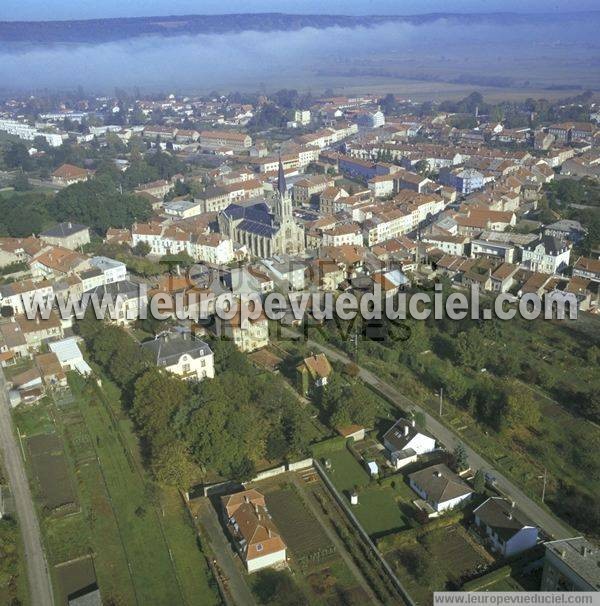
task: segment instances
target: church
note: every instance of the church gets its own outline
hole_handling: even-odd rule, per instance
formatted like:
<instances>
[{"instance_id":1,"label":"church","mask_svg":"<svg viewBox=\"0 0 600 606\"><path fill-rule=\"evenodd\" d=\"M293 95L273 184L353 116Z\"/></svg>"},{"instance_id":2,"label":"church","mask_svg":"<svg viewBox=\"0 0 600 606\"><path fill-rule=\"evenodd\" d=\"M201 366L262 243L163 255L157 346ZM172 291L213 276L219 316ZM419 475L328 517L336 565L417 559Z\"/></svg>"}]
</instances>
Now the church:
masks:
<instances>
[{"instance_id":1,"label":"church","mask_svg":"<svg viewBox=\"0 0 600 606\"><path fill-rule=\"evenodd\" d=\"M225 236L238 243L247 246L253 256L265 258L280 254L295 254L303 252L305 248L305 239L304 228L295 222L292 213L292 201L287 189L283 167L280 160L277 188L273 198L273 213L266 201L260 200L246 205L236 204L231 204L220 213L218 219L220 232Z\"/></svg>"}]
</instances>

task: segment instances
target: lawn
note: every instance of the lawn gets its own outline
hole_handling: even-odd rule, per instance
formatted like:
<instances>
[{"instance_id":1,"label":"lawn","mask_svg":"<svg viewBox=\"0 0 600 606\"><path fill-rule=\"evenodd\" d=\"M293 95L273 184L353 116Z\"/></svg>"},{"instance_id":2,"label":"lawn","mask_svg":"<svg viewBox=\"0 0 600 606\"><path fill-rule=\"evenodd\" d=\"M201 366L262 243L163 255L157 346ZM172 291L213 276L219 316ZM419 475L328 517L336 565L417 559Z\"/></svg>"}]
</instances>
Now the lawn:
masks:
<instances>
[{"instance_id":1,"label":"lawn","mask_svg":"<svg viewBox=\"0 0 600 606\"><path fill-rule=\"evenodd\" d=\"M380 487L375 484L359 491L359 501L358 505L351 507L366 532L373 537L377 538L389 533L399 531L408 527L408 523L396 500L396 494L391 487Z\"/></svg>"},{"instance_id":2,"label":"lawn","mask_svg":"<svg viewBox=\"0 0 600 606\"><path fill-rule=\"evenodd\" d=\"M328 474L338 490L343 493L347 493L353 490L355 486L362 487L366 486L369 482L370 478L366 470L361 466L350 452L345 447L328 455L327 458L331 464L331 468L328 470Z\"/></svg>"},{"instance_id":3,"label":"lawn","mask_svg":"<svg viewBox=\"0 0 600 606\"><path fill-rule=\"evenodd\" d=\"M398 476L393 489L389 483L381 487L376 481L371 479L366 471L345 447L328 455L328 459L331 463L331 469L327 472L337 489L347 498L353 489L358 486L359 503L351 508L368 534L377 537L406 528L409 524L406 516L400 507L399 502L407 502L407 496L402 477Z\"/></svg>"}]
</instances>

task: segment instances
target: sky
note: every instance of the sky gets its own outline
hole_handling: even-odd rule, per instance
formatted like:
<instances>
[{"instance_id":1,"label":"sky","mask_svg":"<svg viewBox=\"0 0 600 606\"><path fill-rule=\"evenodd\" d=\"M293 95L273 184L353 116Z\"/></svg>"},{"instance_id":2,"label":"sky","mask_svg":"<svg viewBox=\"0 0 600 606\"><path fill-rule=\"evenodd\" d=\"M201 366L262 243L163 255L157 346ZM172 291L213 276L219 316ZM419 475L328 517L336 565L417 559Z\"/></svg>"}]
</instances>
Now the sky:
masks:
<instances>
[{"instance_id":1,"label":"sky","mask_svg":"<svg viewBox=\"0 0 600 606\"><path fill-rule=\"evenodd\" d=\"M0 0L0 20L8 21L23 20L88 19L95 18L190 14L210 14L261 12L318 13L339 14L418 14L432 12L555 12L596 10L600 8L598 0L502 0L286 0L126 0Z\"/></svg>"}]
</instances>

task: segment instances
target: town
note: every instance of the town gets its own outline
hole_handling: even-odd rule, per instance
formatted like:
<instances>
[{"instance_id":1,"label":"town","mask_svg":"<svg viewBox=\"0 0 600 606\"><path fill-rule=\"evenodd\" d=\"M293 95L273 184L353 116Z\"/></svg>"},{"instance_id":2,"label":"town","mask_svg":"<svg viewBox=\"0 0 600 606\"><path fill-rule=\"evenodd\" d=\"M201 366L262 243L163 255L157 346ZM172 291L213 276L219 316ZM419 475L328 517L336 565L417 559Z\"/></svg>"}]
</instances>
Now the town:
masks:
<instances>
[{"instance_id":1,"label":"town","mask_svg":"<svg viewBox=\"0 0 600 606\"><path fill-rule=\"evenodd\" d=\"M425 103L395 94L348 94L281 89L277 92L145 95L119 90L107 97L73 93L5 97L0 104L0 353L3 399L0 420L4 467L0 489L0 535L15 543L10 551L2 545L0 593L4 604L27 604L28 585L23 553L39 562L54 604L200 604L205 605L432 604L434 591L600 591L600 428L600 98L590 91L560 98L492 102L476 91L460 99ZM504 294L509 308L532 296L568 301L577 310L577 320L490 320L318 321L309 311L299 320L287 308L280 320L218 316L217 300L224 292L236 300L278 292L293 300L306 293L377 295L386 301L430 291L438 284L445 300L476 288L485 307ZM88 309L83 318L60 315L58 301L90 295L120 297L119 316L101 321ZM146 313L150 296L161 295L166 320ZM48 317L29 313L34 302L50 304ZM178 318L176 304L193 309L196 320Z\"/></svg>"}]
</instances>

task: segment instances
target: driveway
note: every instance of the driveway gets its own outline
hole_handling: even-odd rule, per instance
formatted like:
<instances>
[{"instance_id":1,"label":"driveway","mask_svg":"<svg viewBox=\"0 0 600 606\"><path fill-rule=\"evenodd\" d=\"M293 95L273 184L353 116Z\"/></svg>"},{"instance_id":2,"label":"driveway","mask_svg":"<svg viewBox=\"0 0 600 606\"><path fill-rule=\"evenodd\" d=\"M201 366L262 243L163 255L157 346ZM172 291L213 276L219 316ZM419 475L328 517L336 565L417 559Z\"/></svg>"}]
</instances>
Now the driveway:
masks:
<instances>
[{"instance_id":1,"label":"driveway","mask_svg":"<svg viewBox=\"0 0 600 606\"><path fill-rule=\"evenodd\" d=\"M245 574L242 570L238 556L233 552L229 542L224 534L216 512L208 498L201 498L197 512L200 523L209 540L213 552L220 567L227 579L226 585L233 600L239 606L256 606L256 602L249 588L245 578Z\"/></svg>"},{"instance_id":2,"label":"driveway","mask_svg":"<svg viewBox=\"0 0 600 606\"><path fill-rule=\"evenodd\" d=\"M0 369L0 446L9 483L15 502L19 524L24 546L25 563L27 568L29 583L31 603L37 606L50 606L54 605L53 592L48 567L42 543L40 528L18 443L12 429L12 422L5 378L3 373Z\"/></svg>"},{"instance_id":3,"label":"driveway","mask_svg":"<svg viewBox=\"0 0 600 606\"><path fill-rule=\"evenodd\" d=\"M542 530L555 539L568 538L574 536L574 532L564 525L552 514L540 506L482 456L464 443L470 465L474 469L484 469L491 472L495 476L498 490L515 501L523 512L535 522ZM426 420L427 430L451 452L458 443L463 441L460 435L444 425L416 403L399 393L397 389L386 383L367 369L360 367L360 378L374 387L400 408L406 411L413 409L423 414ZM327 354L332 359L345 363L352 362L346 355L337 350L309 339L307 343L313 348ZM298 333L282 326L282 334L288 337L298 338Z\"/></svg>"}]
</instances>

